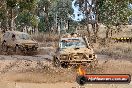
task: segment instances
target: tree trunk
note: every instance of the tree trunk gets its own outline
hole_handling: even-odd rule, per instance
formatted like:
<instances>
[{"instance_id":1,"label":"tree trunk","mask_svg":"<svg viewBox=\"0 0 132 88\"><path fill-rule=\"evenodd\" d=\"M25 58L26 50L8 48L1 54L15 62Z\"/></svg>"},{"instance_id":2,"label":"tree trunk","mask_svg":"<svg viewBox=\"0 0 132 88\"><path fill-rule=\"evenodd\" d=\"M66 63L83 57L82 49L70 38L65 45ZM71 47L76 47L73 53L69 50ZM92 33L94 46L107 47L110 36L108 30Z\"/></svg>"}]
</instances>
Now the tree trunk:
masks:
<instances>
[{"instance_id":1,"label":"tree trunk","mask_svg":"<svg viewBox=\"0 0 132 88\"><path fill-rule=\"evenodd\" d=\"M66 30L69 30L70 24L68 19L67 26L68 24L68 29Z\"/></svg>"},{"instance_id":2,"label":"tree trunk","mask_svg":"<svg viewBox=\"0 0 132 88\"><path fill-rule=\"evenodd\" d=\"M46 24L46 28L48 32L50 31L49 28L49 24L48 11L48 6L46 4L45 9L46 17L45 15Z\"/></svg>"},{"instance_id":3,"label":"tree trunk","mask_svg":"<svg viewBox=\"0 0 132 88\"><path fill-rule=\"evenodd\" d=\"M99 28L97 23L93 24L95 25L94 37L95 37L95 44L97 42L98 38L98 34Z\"/></svg>"},{"instance_id":4,"label":"tree trunk","mask_svg":"<svg viewBox=\"0 0 132 88\"><path fill-rule=\"evenodd\" d=\"M89 26L89 11L87 9L87 0L85 0L85 12L86 10L85 14L87 18L86 19L86 23L88 35L88 37L90 37L90 33Z\"/></svg>"},{"instance_id":5,"label":"tree trunk","mask_svg":"<svg viewBox=\"0 0 132 88\"><path fill-rule=\"evenodd\" d=\"M96 37L98 38L99 26L97 22L96 25Z\"/></svg>"},{"instance_id":6,"label":"tree trunk","mask_svg":"<svg viewBox=\"0 0 132 88\"><path fill-rule=\"evenodd\" d=\"M10 14L9 12L10 17L9 24L9 30L11 30L12 32L13 28L13 10L14 9L10 8Z\"/></svg>"},{"instance_id":7,"label":"tree trunk","mask_svg":"<svg viewBox=\"0 0 132 88\"><path fill-rule=\"evenodd\" d=\"M86 28L87 26L88 37L90 37L90 35L89 24L87 24Z\"/></svg>"},{"instance_id":8,"label":"tree trunk","mask_svg":"<svg viewBox=\"0 0 132 88\"><path fill-rule=\"evenodd\" d=\"M109 38L109 33L110 29L111 28L107 27L106 34L106 38Z\"/></svg>"},{"instance_id":9,"label":"tree trunk","mask_svg":"<svg viewBox=\"0 0 132 88\"><path fill-rule=\"evenodd\" d=\"M95 39L95 44L98 40L98 34L99 30L98 19L98 11L97 0L93 0L95 1L92 3L96 5L93 11L96 13L95 16L95 25L94 23L95 27L95 31L94 33Z\"/></svg>"}]
</instances>

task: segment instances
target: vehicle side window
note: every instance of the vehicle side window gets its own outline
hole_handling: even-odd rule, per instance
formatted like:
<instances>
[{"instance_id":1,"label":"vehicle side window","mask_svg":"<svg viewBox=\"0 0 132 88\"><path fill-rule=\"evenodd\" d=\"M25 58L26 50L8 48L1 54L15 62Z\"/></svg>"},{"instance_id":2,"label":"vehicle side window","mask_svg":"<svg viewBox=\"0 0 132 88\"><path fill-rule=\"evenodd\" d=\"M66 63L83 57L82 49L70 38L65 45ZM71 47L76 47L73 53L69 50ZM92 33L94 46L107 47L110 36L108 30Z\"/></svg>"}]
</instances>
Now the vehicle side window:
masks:
<instances>
[{"instance_id":1,"label":"vehicle side window","mask_svg":"<svg viewBox=\"0 0 132 88\"><path fill-rule=\"evenodd\" d=\"M9 32L6 32L3 36L6 38L8 38L9 34Z\"/></svg>"},{"instance_id":2,"label":"vehicle side window","mask_svg":"<svg viewBox=\"0 0 132 88\"><path fill-rule=\"evenodd\" d=\"M15 34L12 34L12 40L14 41L16 38Z\"/></svg>"},{"instance_id":3,"label":"vehicle side window","mask_svg":"<svg viewBox=\"0 0 132 88\"><path fill-rule=\"evenodd\" d=\"M12 38L15 38L15 34L12 34Z\"/></svg>"}]
</instances>

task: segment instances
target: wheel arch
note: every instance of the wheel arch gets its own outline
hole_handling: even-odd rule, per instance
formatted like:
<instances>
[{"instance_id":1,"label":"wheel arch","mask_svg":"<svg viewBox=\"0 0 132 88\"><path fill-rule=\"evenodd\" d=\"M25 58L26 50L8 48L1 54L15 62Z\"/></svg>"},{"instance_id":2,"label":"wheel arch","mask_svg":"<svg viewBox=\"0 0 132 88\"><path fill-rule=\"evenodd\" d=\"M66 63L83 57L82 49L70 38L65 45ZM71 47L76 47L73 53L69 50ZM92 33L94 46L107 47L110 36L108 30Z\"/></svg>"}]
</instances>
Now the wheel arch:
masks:
<instances>
[{"instance_id":1,"label":"wheel arch","mask_svg":"<svg viewBox=\"0 0 132 88\"><path fill-rule=\"evenodd\" d=\"M6 40L3 40L2 43L6 42Z\"/></svg>"}]
</instances>

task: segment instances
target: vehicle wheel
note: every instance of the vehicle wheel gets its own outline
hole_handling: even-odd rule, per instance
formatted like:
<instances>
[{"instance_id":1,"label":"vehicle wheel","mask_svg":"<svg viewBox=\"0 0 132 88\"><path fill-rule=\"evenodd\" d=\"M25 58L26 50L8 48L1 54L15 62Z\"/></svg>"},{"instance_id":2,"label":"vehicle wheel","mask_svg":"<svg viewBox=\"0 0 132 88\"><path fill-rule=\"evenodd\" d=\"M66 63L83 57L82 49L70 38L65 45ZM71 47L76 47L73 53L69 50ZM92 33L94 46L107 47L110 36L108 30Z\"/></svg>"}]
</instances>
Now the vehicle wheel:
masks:
<instances>
[{"instance_id":1,"label":"vehicle wheel","mask_svg":"<svg viewBox=\"0 0 132 88\"><path fill-rule=\"evenodd\" d=\"M18 47L20 46L15 46L15 52L17 55L21 55L22 53L20 48Z\"/></svg>"},{"instance_id":2,"label":"vehicle wheel","mask_svg":"<svg viewBox=\"0 0 132 88\"><path fill-rule=\"evenodd\" d=\"M39 54L37 47L33 52L32 56L33 55L35 55Z\"/></svg>"},{"instance_id":3,"label":"vehicle wheel","mask_svg":"<svg viewBox=\"0 0 132 88\"><path fill-rule=\"evenodd\" d=\"M61 62L61 67L66 68L68 68L68 63L64 62L62 64Z\"/></svg>"},{"instance_id":4,"label":"vehicle wheel","mask_svg":"<svg viewBox=\"0 0 132 88\"><path fill-rule=\"evenodd\" d=\"M1 46L2 51L7 52L8 50L8 46L7 46L5 41L4 41Z\"/></svg>"},{"instance_id":5,"label":"vehicle wheel","mask_svg":"<svg viewBox=\"0 0 132 88\"><path fill-rule=\"evenodd\" d=\"M53 65L56 67L60 67L61 65L60 60L59 62L58 58L54 57L53 60Z\"/></svg>"}]
</instances>

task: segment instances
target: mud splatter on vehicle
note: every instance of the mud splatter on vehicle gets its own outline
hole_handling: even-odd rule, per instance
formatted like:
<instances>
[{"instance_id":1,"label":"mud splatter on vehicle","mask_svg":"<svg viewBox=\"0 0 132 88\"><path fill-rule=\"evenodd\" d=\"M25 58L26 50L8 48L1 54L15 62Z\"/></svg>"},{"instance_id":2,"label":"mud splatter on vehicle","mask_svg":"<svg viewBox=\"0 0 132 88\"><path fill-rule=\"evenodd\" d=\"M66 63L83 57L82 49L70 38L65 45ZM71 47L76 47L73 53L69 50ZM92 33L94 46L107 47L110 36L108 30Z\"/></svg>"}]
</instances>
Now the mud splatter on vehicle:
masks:
<instances>
[{"instance_id":1,"label":"mud splatter on vehicle","mask_svg":"<svg viewBox=\"0 0 132 88\"><path fill-rule=\"evenodd\" d=\"M71 33L73 34L66 34L61 37L59 43L58 47L56 51L56 55L54 55L54 57L53 62L54 66L58 67L60 66L64 67L68 68L67 67L72 65L73 66L77 66L82 65L95 67L97 63L98 62L96 58L97 58L87 39L85 36L82 36L76 33Z\"/></svg>"},{"instance_id":2,"label":"mud splatter on vehicle","mask_svg":"<svg viewBox=\"0 0 132 88\"><path fill-rule=\"evenodd\" d=\"M6 31L3 35L1 39L1 44L2 42L1 47L2 45L2 51L7 52L8 52L9 47L10 48L14 51L15 51L16 54L22 54L22 53L26 54L32 52L37 52L38 44L29 34L23 32L15 31Z\"/></svg>"}]
</instances>

